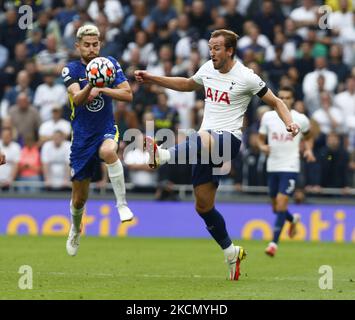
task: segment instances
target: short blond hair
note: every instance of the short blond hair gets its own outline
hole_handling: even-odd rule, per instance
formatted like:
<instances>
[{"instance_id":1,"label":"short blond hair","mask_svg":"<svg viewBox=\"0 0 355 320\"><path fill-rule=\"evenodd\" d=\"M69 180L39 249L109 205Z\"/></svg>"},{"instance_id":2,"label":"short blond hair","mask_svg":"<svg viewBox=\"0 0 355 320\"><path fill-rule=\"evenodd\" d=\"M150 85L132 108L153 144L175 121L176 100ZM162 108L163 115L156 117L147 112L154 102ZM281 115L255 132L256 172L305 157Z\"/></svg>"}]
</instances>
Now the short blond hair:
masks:
<instances>
[{"instance_id":1,"label":"short blond hair","mask_svg":"<svg viewBox=\"0 0 355 320\"><path fill-rule=\"evenodd\" d=\"M84 25L79 28L76 35L77 40L79 41L85 36L95 36L100 37L100 33L98 29L95 25L87 24L89 25Z\"/></svg>"},{"instance_id":2,"label":"short blond hair","mask_svg":"<svg viewBox=\"0 0 355 320\"><path fill-rule=\"evenodd\" d=\"M237 40L239 37L236 33L230 30L223 29L219 29L214 31L213 31L211 35L211 38L220 37L218 36L223 36L225 41L224 41L226 49L231 48L232 48L233 52L232 58L234 56L236 52L236 48Z\"/></svg>"}]
</instances>

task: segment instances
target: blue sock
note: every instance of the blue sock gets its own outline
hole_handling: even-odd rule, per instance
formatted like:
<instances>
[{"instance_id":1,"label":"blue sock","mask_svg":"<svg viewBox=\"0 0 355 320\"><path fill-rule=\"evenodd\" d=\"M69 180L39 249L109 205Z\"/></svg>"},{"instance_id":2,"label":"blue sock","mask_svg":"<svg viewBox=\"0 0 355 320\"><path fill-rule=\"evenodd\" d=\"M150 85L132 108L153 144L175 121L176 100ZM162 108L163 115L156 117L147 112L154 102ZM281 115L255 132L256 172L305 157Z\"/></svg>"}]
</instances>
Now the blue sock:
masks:
<instances>
[{"instance_id":1,"label":"blue sock","mask_svg":"<svg viewBox=\"0 0 355 320\"><path fill-rule=\"evenodd\" d=\"M286 220L286 212L276 212L277 217L276 218L274 226L273 238L273 242L277 244L279 240L280 235L283 227Z\"/></svg>"},{"instance_id":2,"label":"blue sock","mask_svg":"<svg viewBox=\"0 0 355 320\"><path fill-rule=\"evenodd\" d=\"M199 213L200 217L205 221L207 228L208 231L218 244L220 245L222 249L225 249L229 247L232 243L231 239L230 238L226 229L225 221L222 215L214 208L209 211L210 212L203 213Z\"/></svg>"},{"instance_id":3,"label":"blue sock","mask_svg":"<svg viewBox=\"0 0 355 320\"><path fill-rule=\"evenodd\" d=\"M294 218L292 214L287 210L285 213L286 213L286 220L292 223L293 222L293 218Z\"/></svg>"},{"instance_id":4,"label":"blue sock","mask_svg":"<svg viewBox=\"0 0 355 320\"><path fill-rule=\"evenodd\" d=\"M174 146L168 149L171 155L171 160L175 159L175 163L184 164L197 164L198 159L200 159L202 142L201 144L201 137L196 133L188 136L184 142Z\"/></svg>"}]
</instances>

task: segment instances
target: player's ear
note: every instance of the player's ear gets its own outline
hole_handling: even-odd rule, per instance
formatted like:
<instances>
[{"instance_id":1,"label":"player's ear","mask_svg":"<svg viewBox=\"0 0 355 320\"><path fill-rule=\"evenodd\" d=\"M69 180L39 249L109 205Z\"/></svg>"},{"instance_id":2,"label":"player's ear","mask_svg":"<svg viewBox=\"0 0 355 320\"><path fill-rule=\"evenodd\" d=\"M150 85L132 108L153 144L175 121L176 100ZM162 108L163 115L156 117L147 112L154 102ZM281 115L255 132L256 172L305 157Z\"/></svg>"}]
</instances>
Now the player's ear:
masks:
<instances>
[{"instance_id":1,"label":"player's ear","mask_svg":"<svg viewBox=\"0 0 355 320\"><path fill-rule=\"evenodd\" d=\"M230 47L228 48L227 49L228 56L232 58L233 56L233 48Z\"/></svg>"}]
</instances>

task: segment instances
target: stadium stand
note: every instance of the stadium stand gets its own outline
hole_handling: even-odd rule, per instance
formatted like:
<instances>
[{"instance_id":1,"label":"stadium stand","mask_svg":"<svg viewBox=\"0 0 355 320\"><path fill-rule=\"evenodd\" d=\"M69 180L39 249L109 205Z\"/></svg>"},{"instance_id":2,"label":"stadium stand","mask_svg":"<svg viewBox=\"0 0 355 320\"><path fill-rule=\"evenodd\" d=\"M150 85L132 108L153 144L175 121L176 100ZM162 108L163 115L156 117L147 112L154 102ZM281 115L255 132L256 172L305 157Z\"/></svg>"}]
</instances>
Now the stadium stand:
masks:
<instances>
[{"instance_id":1,"label":"stadium stand","mask_svg":"<svg viewBox=\"0 0 355 320\"><path fill-rule=\"evenodd\" d=\"M170 0L97 0L37 0L33 1L2 1L0 7L0 120L1 136L0 147L7 156L8 163L0 168L0 190L22 192L68 188L68 152L57 150L61 157L56 178L50 176L55 169L51 167L52 156L48 149L64 148L62 139L70 140L68 133L69 109L66 105L66 94L59 73L66 62L77 58L74 45L76 31L82 24L93 23L99 27L102 37L102 55L112 55L120 62L133 90L134 98L131 104L117 102L114 106L115 118L120 128L122 139L126 130L134 128L145 131L145 121L154 121L156 128L185 129L198 129L202 119L204 92L178 93L151 85L139 86L133 76L134 70L143 68L160 75L175 76L192 76L208 57L207 41L211 32L218 28L232 29L241 35L237 47L237 57L261 76L274 91L284 85L292 85L296 91L297 109L312 118L312 130L316 136L315 151L317 162L313 164L303 163L301 177L298 186L300 192L349 196L355 194L355 32L354 19L355 1L282 0L278 1L244 0ZM223 178L221 191L266 193L265 158L255 147L255 134L258 130L260 115L265 109L260 99L253 98L248 109L242 152L232 165L231 173ZM157 190L156 197L160 199L173 199L175 190L189 190L189 166L178 170L163 168L157 174L132 163L130 153L126 167L129 188L134 192L142 189ZM21 16L18 10L21 5L30 3L33 10L33 28L27 30L21 29L18 22ZM321 24L319 7L326 4L332 7L325 29ZM104 172L98 170L97 187L106 188ZM59 125L49 133L44 133L49 121ZM130 142L121 140L121 156L124 161L123 150ZM142 161L145 156L137 149Z\"/></svg>"}]
</instances>

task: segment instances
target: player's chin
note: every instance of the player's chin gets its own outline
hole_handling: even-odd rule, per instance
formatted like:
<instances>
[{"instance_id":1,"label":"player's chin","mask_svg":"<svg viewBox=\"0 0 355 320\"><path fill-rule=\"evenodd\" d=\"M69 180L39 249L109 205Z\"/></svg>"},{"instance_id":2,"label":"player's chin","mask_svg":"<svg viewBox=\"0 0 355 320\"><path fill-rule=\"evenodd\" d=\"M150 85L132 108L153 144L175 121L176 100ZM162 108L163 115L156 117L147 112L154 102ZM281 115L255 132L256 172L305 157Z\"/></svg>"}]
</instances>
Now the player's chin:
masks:
<instances>
[{"instance_id":1,"label":"player's chin","mask_svg":"<svg viewBox=\"0 0 355 320\"><path fill-rule=\"evenodd\" d=\"M98 57L98 55L94 54L90 55L89 56L88 54L87 59L90 61Z\"/></svg>"},{"instance_id":2,"label":"player's chin","mask_svg":"<svg viewBox=\"0 0 355 320\"><path fill-rule=\"evenodd\" d=\"M215 69L219 69L219 64L218 66L217 62L212 61L213 63L214 70Z\"/></svg>"}]
</instances>

